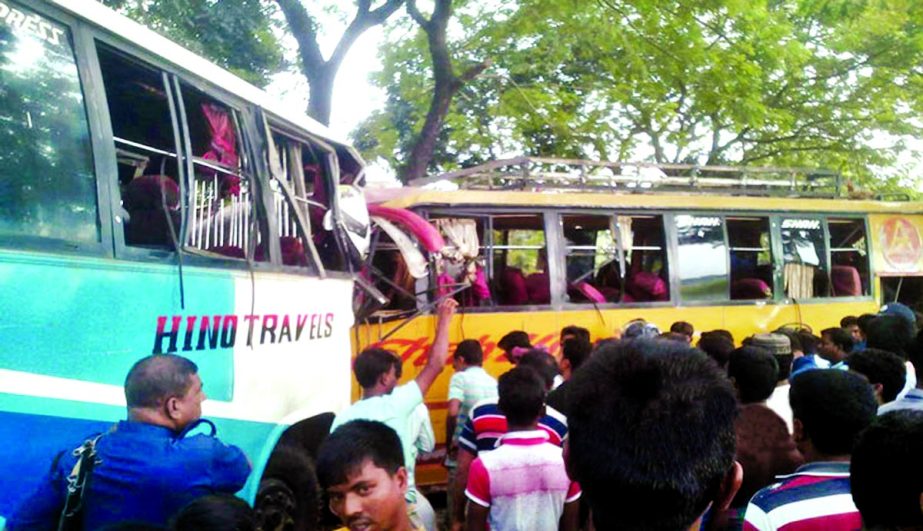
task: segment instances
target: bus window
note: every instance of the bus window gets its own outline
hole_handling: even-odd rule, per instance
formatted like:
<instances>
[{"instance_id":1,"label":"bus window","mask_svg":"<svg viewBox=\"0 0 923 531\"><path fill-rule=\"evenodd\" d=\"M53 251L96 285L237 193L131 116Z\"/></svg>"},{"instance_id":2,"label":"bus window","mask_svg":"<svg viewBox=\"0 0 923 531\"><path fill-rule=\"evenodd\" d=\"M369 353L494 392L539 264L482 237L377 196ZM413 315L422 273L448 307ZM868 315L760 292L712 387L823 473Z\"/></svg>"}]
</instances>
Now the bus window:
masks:
<instances>
[{"instance_id":1,"label":"bus window","mask_svg":"<svg viewBox=\"0 0 923 531\"><path fill-rule=\"evenodd\" d=\"M807 299L828 296L829 288L826 245L825 240L824 227L820 218L782 218L781 229L784 268L783 268L785 292L787 297L795 299Z\"/></svg>"},{"instance_id":2,"label":"bus window","mask_svg":"<svg viewBox=\"0 0 923 531\"><path fill-rule=\"evenodd\" d=\"M838 297L870 295L867 243L864 220L858 219L828 219L828 229L830 237L831 269L831 279L832 295Z\"/></svg>"},{"instance_id":3,"label":"bus window","mask_svg":"<svg viewBox=\"0 0 923 531\"><path fill-rule=\"evenodd\" d=\"M116 151L119 187L124 215L124 235L126 245L173 250L180 228L180 191L173 123L162 73L130 59L101 43L97 43L99 63L105 87Z\"/></svg>"},{"instance_id":4,"label":"bus window","mask_svg":"<svg viewBox=\"0 0 923 531\"><path fill-rule=\"evenodd\" d=\"M95 176L88 124L83 94L68 29L27 9L11 11L32 24L0 24L0 78L2 82L0 93L0 170L0 232L3 236L32 236L86 243L95 243L101 241Z\"/></svg>"},{"instance_id":5,"label":"bus window","mask_svg":"<svg viewBox=\"0 0 923 531\"><path fill-rule=\"evenodd\" d=\"M550 303L550 286L547 268L547 251L542 215L508 214L491 216L492 226L491 256L492 262L491 291L496 294L500 305L541 305Z\"/></svg>"},{"instance_id":6,"label":"bus window","mask_svg":"<svg viewBox=\"0 0 923 531\"><path fill-rule=\"evenodd\" d=\"M346 263L337 243L334 233L325 229L323 221L330 208L331 192L323 161L324 151L308 142L295 139L273 130L273 138L282 172L287 176L288 182L299 202L312 235L312 240L324 268L328 270L346 270ZM290 217L287 204L282 207L281 198L277 193L277 213L283 219ZM280 230L283 246L286 246L284 238L293 236ZM283 248L283 262L287 252Z\"/></svg>"},{"instance_id":7,"label":"bus window","mask_svg":"<svg viewBox=\"0 0 923 531\"><path fill-rule=\"evenodd\" d=\"M315 201L315 189L324 187L322 182L318 187L316 165L306 165L303 159L304 145L299 141L271 130L271 146L274 151L271 155L270 165L272 168L270 186L273 193L276 220L279 230L279 237L283 265L304 267L308 265L309 246L305 246L305 239L298 227L295 208L299 209L308 230L313 231L319 230L326 207L323 203ZM289 198L283 192L283 184L293 196L295 204L291 204Z\"/></svg>"},{"instance_id":8,"label":"bus window","mask_svg":"<svg viewBox=\"0 0 923 531\"><path fill-rule=\"evenodd\" d=\"M377 289L389 299L388 304L382 308L383 312L378 315L400 314L412 312L417 308L417 297L415 293L415 285L416 281L411 274L408 264L397 245L384 231L377 231L376 240L372 249L370 270Z\"/></svg>"},{"instance_id":9,"label":"bus window","mask_svg":"<svg viewBox=\"0 0 923 531\"><path fill-rule=\"evenodd\" d=\"M622 291L620 270L613 231L612 217L595 215L563 215L562 220L566 252L567 297L570 303L595 303L618 302Z\"/></svg>"},{"instance_id":10,"label":"bus window","mask_svg":"<svg viewBox=\"0 0 923 531\"><path fill-rule=\"evenodd\" d=\"M675 220L678 239L678 256L677 267L679 268L681 297L683 301L696 301L727 300L729 292L727 250L722 219L717 216L676 215Z\"/></svg>"},{"instance_id":11,"label":"bus window","mask_svg":"<svg viewBox=\"0 0 923 531\"><path fill-rule=\"evenodd\" d=\"M624 255L625 266L623 302L642 302L665 301L670 300L669 277L662 215L633 215L616 217L617 234L620 250ZM614 263L600 272L611 277L616 272Z\"/></svg>"},{"instance_id":12,"label":"bus window","mask_svg":"<svg viewBox=\"0 0 923 531\"><path fill-rule=\"evenodd\" d=\"M269 261L269 252L262 243L250 190L250 180L246 174L247 160L242 148L236 112L225 104L184 83L181 87L192 152L194 174L189 192L192 198L188 224L186 246L228 258L245 259L250 248L254 248L253 259L258 262Z\"/></svg>"},{"instance_id":13,"label":"bus window","mask_svg":"<svg viewBox=\"0 0 923 531\"><path fill-rule=\"evenodd\" d=\"M773 272L769 219L765 217L727 217L726 226L730 248L730 277L731 283L730 294L732 300L755 300L772 298Z\"/></svg>"}]
</instances>

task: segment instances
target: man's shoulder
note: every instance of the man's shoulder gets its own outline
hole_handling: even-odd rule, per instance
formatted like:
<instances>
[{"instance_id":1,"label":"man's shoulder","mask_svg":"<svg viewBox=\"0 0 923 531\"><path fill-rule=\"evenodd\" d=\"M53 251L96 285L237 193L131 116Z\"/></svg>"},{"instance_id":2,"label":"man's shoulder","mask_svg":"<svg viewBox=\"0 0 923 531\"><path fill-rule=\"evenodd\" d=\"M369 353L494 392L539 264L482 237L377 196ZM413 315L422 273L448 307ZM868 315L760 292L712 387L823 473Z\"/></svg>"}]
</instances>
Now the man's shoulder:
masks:
<instances>
[{"instance_id":1,"label":"man's shoulder","mask_svg":"<svg viewBox=\"0 0 923 531\"><path fill-rule=\"evenodd\" d=\"M850 495L849 476L800 473L795 474L778 478L778 481L758 491L753 497L750 503L757 506L765 512L769 512L783 507L801 502L836 497L843 495Z\"/></svg>"}]
</instances>

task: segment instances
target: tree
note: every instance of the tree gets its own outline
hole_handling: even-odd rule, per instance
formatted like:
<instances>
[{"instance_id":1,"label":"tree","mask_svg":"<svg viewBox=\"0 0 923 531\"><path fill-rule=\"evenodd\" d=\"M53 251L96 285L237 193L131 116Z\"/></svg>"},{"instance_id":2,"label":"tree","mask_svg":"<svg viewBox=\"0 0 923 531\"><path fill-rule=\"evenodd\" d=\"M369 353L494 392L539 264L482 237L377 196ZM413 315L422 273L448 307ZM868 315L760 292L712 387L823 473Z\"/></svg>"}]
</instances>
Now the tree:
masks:
<instances>
[{"instance_id":1,"label":"tree","mask_svg":"<svg viewBox=\"0 0 923 531\"><path fill-rule=\"evenodd\" d=\"M104 4L147 26L255 84L261 86L267 84L271 75L283 69L285 65L281 44L273 31L272 12L269 6L259 0L224 0L217 2L210 0L99 0Z\"/></svg>"},{"instance_id":2,"label":"tree","mask_svg":"<svg viewBox=\"0 0 923 531\"><path fill-rule=\"evenodd\" d=\"M438 136L448 111L452 99L465 83L475 78L491 64L488 60L467 68L460 76L455 74L452 62L452 58L447 41L447 30L449 21L452 15L452 0L436 0L433 12L428 20L416 6L416 0L407 0L407 10L411 17L420 27L426 35L431 62L434 86L428 112L422 127L413 144L410 155L405 166L401 169L401 177L405 182L424 177L434 152Z\"/></svg>"},{"instance_id":3,"label":"tree","mask_svg":"<svg viewBox=\"0 0 923 531\"><path fill-rule=\"evenodd\" d=\"M903 149L902 140L923 133L919 117L923 55L923 5L912 0L886 0L879 2L785 0L763 3L727 0L661 2L657 0L602 0L578 3L553 0L522 0L505 15L465 23L460 54L494 59L493 75L474 79L449 108L444 131L429 169L436 172L494 157L498 153L613 159L641 157L660 162L824 166L873 184L877 167L889 166ZM388 106L365 122L354 137L369 157L381 156L395 164L406 164L410 146L404 124L423 115L420 94L432 89L420 67L421 41L413 37L386 44L383 69L375 81L388 91ZM876 136L895 139L890 146L873 141Z\"/></svg>"},{"instance_id":4,"label":"tree","mask_svg":"<svg viewBox=\"0 0 923 531\"><path fill-rule=\"evenodd\" d=\"M290 32L298 44L301 70L308 80L310 88L308 115L326 125L329 124L332 105L333 87L336 76L344 58L351 47L362 33L376 25L383 24L402 4L404 0L385 0L379 7L372 9L372 0L356 0L357 9L356 14L343 33L333 52L327 60L323 58L318 40L319 27L315 19L300 0L277 0L289 27Z\"/></svg>"}]
</instances>

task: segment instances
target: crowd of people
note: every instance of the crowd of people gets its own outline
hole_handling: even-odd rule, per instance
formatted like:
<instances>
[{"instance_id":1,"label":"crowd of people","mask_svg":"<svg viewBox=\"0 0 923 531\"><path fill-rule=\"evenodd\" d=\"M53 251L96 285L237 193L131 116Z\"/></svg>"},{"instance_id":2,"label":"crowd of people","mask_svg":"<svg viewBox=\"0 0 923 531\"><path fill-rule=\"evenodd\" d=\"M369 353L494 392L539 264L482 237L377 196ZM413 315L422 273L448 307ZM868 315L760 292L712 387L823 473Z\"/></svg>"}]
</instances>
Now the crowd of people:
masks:
<instances>
[{"instance_id":1,"label":"crowd of people","mask_svg":"<svg viewBox=\"0 0 923 531\"><path fill-rule=\"evenodd\" d=\"M400 385L402 362L394 353L376 347L357 355L354 370L363 398L336 416L313 464L317 486L300 500L316 508L322 498L339 525L355 530L628 530L923 529L923 336L909 307L887 304L879 314L843 317L841 326L820 331L786 328L736 339L726 330L695 331L691 324L677 321L666 333L641 318L627 323L613 338L591 338L587 330L573 325L562 329L560 358L531 345L526 331L511 331L498 344L513 367L496 379L483 369L483 351L479 342L465 339L450 349L448 329L457 305L450 298L438 306L436 333L424 367L412 380ZM130 418L82 449L96 456L89 497L81 512L85 529L266 529L265 516L230 494L241 488L251 468L241 451L207 435L183 436L200 423L202 392L196 366L178 356L155 355L136 363L125 382ZM448 392L445 464L449 472L447 521L439 522L427 497L413 483L417 454L433 450L434 439L423 397L450 361L454 368ZM9 529L56 529L83 454L62 453L40 487L8 522ZM283 522L271 529L321 529L320 511L311 511L311 522ZM126 481L143 481L143 488L124 489Z\"/></svg>"}]
</instances>

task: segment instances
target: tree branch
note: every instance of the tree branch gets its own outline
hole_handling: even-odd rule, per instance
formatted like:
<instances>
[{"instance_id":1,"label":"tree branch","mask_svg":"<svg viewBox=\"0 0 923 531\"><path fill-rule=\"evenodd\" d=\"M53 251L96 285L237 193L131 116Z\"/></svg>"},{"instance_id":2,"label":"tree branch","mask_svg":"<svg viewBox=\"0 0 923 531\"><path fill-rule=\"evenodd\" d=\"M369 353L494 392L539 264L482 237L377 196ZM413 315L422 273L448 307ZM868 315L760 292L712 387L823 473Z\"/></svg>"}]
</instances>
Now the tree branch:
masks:
<instances>
[{"instance_id":1,"label":"tree branch","mask_svg":"<svg viewBox=\"0 0 923 531\"><path fill-rule=\"evenodd\" d=\"M309 77L324 67L324 60L317 39L316 24L299 0L276 0L283 13L289 27L298 44L305 73Z\"/></svg>"},{"instance_id":2,"label":"tree branch","mask_svg":"<svg viewBox=\"0 0 923 531\"><path fill-rule=\"evenodd\" d=\"M406 4L408 13L415 22L429 34L431 30L431 21L426 19L424 15L419 10L416 4L416 0L407 0Z\"/></svg>"}]
</instances>

